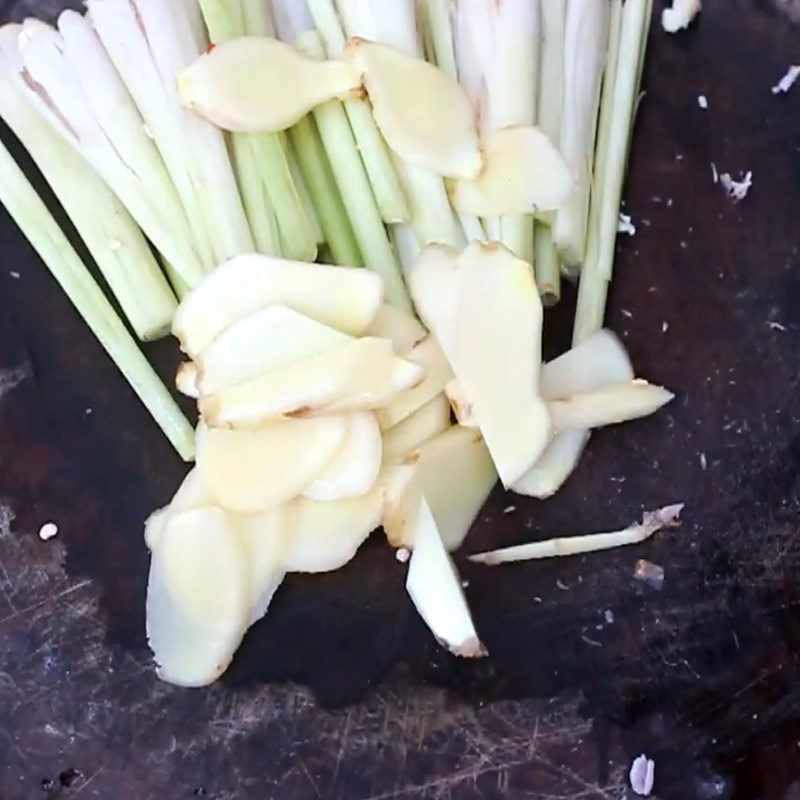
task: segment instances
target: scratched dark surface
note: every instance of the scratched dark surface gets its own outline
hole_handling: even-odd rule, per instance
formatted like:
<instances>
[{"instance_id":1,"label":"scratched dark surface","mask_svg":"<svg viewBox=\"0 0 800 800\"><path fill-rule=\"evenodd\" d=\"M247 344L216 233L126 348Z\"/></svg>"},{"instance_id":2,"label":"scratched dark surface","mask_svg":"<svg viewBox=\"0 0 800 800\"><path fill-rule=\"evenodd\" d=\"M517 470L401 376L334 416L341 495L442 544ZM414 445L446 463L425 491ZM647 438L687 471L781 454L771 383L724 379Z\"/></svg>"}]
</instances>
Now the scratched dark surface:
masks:
<instances>
[{"instance_id":1,"label":"scratched dark surface","mask_svg":"<svg viewBox=\"0 0 800 800\"><path fill-rule=\"evenodd\" d=\"M185 471L4 213L0 219L0 758L0 799L58 798L348 800L388 798L620 798L629 796L625 776L632 757L642 751L656 760L656 797L686 800L795 800L800 796L800 558L800 406L798 386L800 327L800 85L787 97L774 97L769 89L800 54L794 1L708 0L700 26L673 39L654 28L628 195L638 234L621 242L609 324L626 338L640 373L677 391L678 400L654 419L597 434L579 471L557 499L542 504L496 493L467 542L467 550L522 541L537 534L596 530L628 523L646 507L686 501L685 526L638 548L561 562L482 569L462 563L469 599L491 659L461 663L436 648L403 593L404 570L376 534L347 568L330 576L289 578L266 619L250 634L225 680L205 691L180 691L157 682L149 665L142 620L147 563L140 521L170 496ZM711 161L723 172L754 171L754 187L745 201L734 206L711 181ZM666 568L666 585L661 593L632 580L633 564L642 556ZM62 3L4 3L3 19L56 10ZM548 321L551 350L564 343L569 301ZM177 356L169 343L149 348L167 376ZM43 544L35 532L51 518L61 526L58 539Z\"/></svg>"}]
</instances>

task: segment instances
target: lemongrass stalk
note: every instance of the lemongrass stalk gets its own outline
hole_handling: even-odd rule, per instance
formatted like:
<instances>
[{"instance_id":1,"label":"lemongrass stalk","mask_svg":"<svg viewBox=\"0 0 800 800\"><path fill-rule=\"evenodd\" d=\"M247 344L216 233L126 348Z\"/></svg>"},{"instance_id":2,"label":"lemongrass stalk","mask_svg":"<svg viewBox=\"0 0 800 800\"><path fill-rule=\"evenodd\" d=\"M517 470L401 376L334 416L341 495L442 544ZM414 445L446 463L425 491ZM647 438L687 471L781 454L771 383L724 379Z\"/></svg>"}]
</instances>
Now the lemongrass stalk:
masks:
<instances>
[{"instance_id":1,"label":"lemongrass stalk","mask_svg":"<svg viewBox=\"0 0 800 800\"><path fill-rule=\"evenodd\" d=\"M289 138L296 154L299 168L311 198L324 239L330 250L334 263L358 267L364 264L357 240L324 147L313 119L306 116L288 131Z\"/></svg>"},{"instance_id":2,"label":"lemongrass stalk","mask_svg":"<svg viewBox=\"0 0 800 800\"><path fill-rule=\"evenodd\" d=\"M244 31L249 35L253 35L274 37L274 27L269 12L269 8L267 0L231 0L232 4L237 7L242 18Z\"/></svg>"},{"instance_id":3,"label":"lemongrass stalk","mask_svg":"<svg viewBox=\"0 0 800 800\"><path fill-rule=\"evenodd\" d=\"M214 254L218 264L236 254L253 250L254 244L233 172L223 134L211 124L186 109L182 109L183 132L186 138L184 146L190 149L196 192L200 199L202 218L209 229ZM138 13L138 18L149 43L162 83L178 102L176 76L198 58L206 48L198 46L193 34L194 26L178 6L158 0L134 0Z\"/></svg>"},{"instance_id":4,"label":"lemongrass stalk","mask_svg":"<svg viewBox=\"0 0 800 800\"><path fill-rule=\"evenodd\" d=\"M453 33L448 5L452 0L417 0L417 11L424 37L430 41L432 49L431 61L454 79L458 80L458 74L455 55ZM481 220L476 216L460 212L455 212L467 241L485 241L487 236Z\"/></svg>"},{"instance_id":5,"label":"lemongrass stalk","mask_svg":"<svg viewBox=\"0 0 800 800\"><path fill-rule=\"evenodd\" d=\"M598 135L586 260L581 273L573 335L574 343L582 342L603 325L609 283L612 271L619 213L630 141L636 114L638 90L652 9L652 0L615 0L612 32L610 38L609 64L606 72L600 128ZM608 224L613 212L613 228Z\"/></svg>"},{"instance_id":6,"label":"lemongrass stalk","mask_svg":"<svg viewBox=\"0 0 800 800\"><path fill-rule=\"evenodd\" d=\"M563 96L564 43L567 0L541 0L541 51L537 116L537 126L556 143L560 137ZM561 262L554 244L549 225L537 222L535 226L535 273L543 304L547 306L555 305L560 298Z\"/></svg>"},{"instance_id":7,"label":"lemongrass stalk","mask_svg":"<svg viewBox=\"0 0 800 800\"><path fill-rule=\"evenodd\" d=\"M412 228L407 225L396 225L391 228L391 238L405 277L407 281L413 270L421 250L418 240Z\"/></svg>"},{"instance_id":8,"label":"lemongrass stalk","mask_svg":"<svg viewBox=\"0 0 800 800\"><path fill-rule=\"evenodd\" d=\"M8 151L0 144L0 200L106 351L125 377L182 458L188 461L194 457L194 432L173 398L137 346L134 340L44 204Z\"/></svg>"},{"instance_id":9,"label":"lemongrass stalk","mask_svg":"<svg viewBox=\"0 0 800 800\"><path fill-rule=\"evenodd\" d=\"M466 236L452 209L445 185L441 177L423 168L408 164L395 157L395 163L406 193L411 210L411 225L417 236L420 246L431 244L443 244L461 248L466 242Z\"/></svg>"},{"instance_id":10,"label":"lemongrass stalk","mask_svg":"<svg viewBox=\"0 0 800 800\"><path fill-rule=\"evenodd\" d=\"M209 230L202 219L200 202L191 178L190 159L181 135L182 110L166 86L162 85L160 76L152 57L151 49L138 20L138 11L130 0L86 0L88 16L113 64L142 115L145 132L152 138L164 161L191 227L197 252L205 270L209 271L216 265Z\"/></svg>"},{"instance_id":11,"label":"lemongrass stalk","mask_svg":"<svg viewBox=\"0 0 800 800\"><path fill-rule=\"evenodd\" d=\"M197 48L201 50L205 49L208 45L208 39L206 27L202 12L198 4L197 0L176 0L176 4L180 9L188 22L190 30Z\"/></svg>"},{"instance_id":12,"label":"lemongrass stalk","mask_svg":"<svg viewBox=\"0 0 800 800\"><path fill-rule=\"evenodd\" d=\"M489 565L547 558L570 556L605 550L642 543L662 529L678 526L680 514L684 508L683 504L676 504L651 512L645 512L641 523L635 523L620 531L564 537L514 546L470 556L468 560Z\"/></svg>"},{"instance_id":13,"label":"lemongrass stalk","mask_svg":"<svg viewBox=\"0 0 800 800\"><path fill-rule=\"evenodd\" d=\"M97 40L74 11L61 15L67 37L40 22L27 22L18 37L19 61L14 77L21 92L47 123L73 147L109 185L159 251L164 254L190 285L196 284L203 275L203 267L195 248L188 221L157 150L147 136L140 117Z\"/></svg>"},{"instance_id":14,"label":"lemongrass stalk","mask_svg":"<svg viewBox=\"0 0 800 800\"><path fill-rule=\"evenodd\" d=\"M250 226L259 251L266 254L282 255L293 260L313 261L316 256L316 240L314 227L306 212L300 192L295 182L280 135L267 133L232 133L234 152L250 155L245 158L234 159ZM211 40L216 44L241 35L258 36L272 35L272 27L265 3L235 0L199 0ZM239 145L237 141L242 138L248 141L248 146Z\"/></svg>"},{"instance_id":15,"label":"lemongrass stalk","mask_svg":"<svg viewBox=\"0 0 800 800\"><path fill-rule=\"evenodd\" d=\"M456 63L462 84L473 102L482 136L486 137L508 126L531 126L535 122L538 87L540 24L539 0L505 0L501 4L488 0L459 0L454 9L454 39L456 43ZM498 222L489 223L497 238L524 260L534 261L534 227L532 217L523 215L507 215Z\"/></svg>"},{"instance_id":16,"label":"lemongrass stalk","mask_svg":"<svg viewBox=\"0 0 800 800\"><path fill-rule=\"evenodd\" d=\"M343 105L338 101L330 101L315 108L313 114L317 127L365 264L369 268L379 273L384 279L387 302L399 308L410 311L412 306L401 275L401 271L380 214ZM309 57L323 58L323 49L319 34L314 30L301 36L296 43L299 49Z\"/></svg>"},{"instance_id":17,"label":"lemongrass stalk","mask_svg":"<svg viewBox=\"0 0 800 800\"><path fill-rule=\"evenodd\" d=\"M557 304L561 295L561 261L552 238L550 226L535 222L534 258L536 282L542 299L542 304L546 307L551 307Z\"/></svg>"},{"instance_id":18,"label":"lemongrass stalk","mask_svg":"<svg viewBox=\"0 0 800 800\"><path fill-rule=\"evenodd\" d=\"M404 162L393 154L393 159L410 208L411 224L422 246L433 243L446 244L459 247L465 243L465 236L454 215L443 178L427 170ZM346 34L351 37L358 36L368 40L388 45L410 56L423 57L418 37L414 0L395 0L389 4L383 0L335 0Z\"/></svg>"},{"instance_id":19,"label":"lemongrass stalk","mask_svg":"<svg viewBox=\"0 0 800 800\"><path fill-rule=\"evenodd\" d=\"M603 137L604 152L602 193L598 199L597 254L590 256L599 258L599 271L606 280L611 280L614 252L622 194L627 168L630 141L637 107L643 55L645 48L653 0L626 0L623 6L612 109L608 128Z\"/></svg>"},{"instance_id":20,"label":"lemongrass stalk","mask_svg":"<svg viewBox=\"0 0 800 800\"><path fill-rule=\"evenodd\" d=\"M417 0L417 14L424 32L427 36L431 46L432 52L430 60L454 79L458 79L458 71L456 62L451 21L449 8L453 0Z\"/></svg>"},{"instance_id":21,"label":"lemongrass stalk","mask_svg":"<svg viewBox=\"0 0 800 800\"><path fill-rule=\"evenodd\" d=\"M166 274L170 284L178 300L182 300L193 288L184 280L180 274L162 254L158 253L156 255L165 274Z\"/></svg>"},{"instance_id":22,"label":"lemongrass stalk","mask_svg":"<svg viewBox=\"0 0 800 800\"><path fill-rule=\"evenodd\" d=\"M286 131L282 132L284 149L286 153L291 173L299 194L307 218L311 226L314 238L318 246L325 243L326 239L310 193L307 186L296 154ZM343 217L347 217L340 202ZM330 183L335 187L332 178ZM318 144L320 151L322 144ZM334 193L338 196L338 190ZM324 163L324 150L323 157Z\"/></svg>"},{"instance_id":23,"label":"lemongrass stalk","mask_svg":"<svg viewBox=\"0 0 800 800\"><path fill-rule=\"evenodd\" d=\"M601 83L607 50L611 3L604 0L600 2L568 2L565 25L564 46L563 98L560 149L576 178L577 188L569 202L556 213L552 228L554 241L561 257L568 268L574 269L583 262L585 253L594 149Z\"/></svg>"},{"instance_id":24,"label":"lemongrass stalk","mask_svg":"<svg viewBox=\"0 0 800 800\"><path fill-rule=\"evenodd\" d=\"M371 106L367 100L351 99L343 102L384 223L398 223L408 221L410 213L408 205L388 148L371 113ZM332 0L307 0L309 10L317 30L322 39L327 57L340 58L344 53L346 38L334 4Z\"/></svg>"},{"instance_id":25,"label":"lemongrass stalk","mask_svg":"<svg viewBox=\"0 0 800 800\"><path fill-rule=\"evenodd\" d=\"M177 304L174 296L142 232L116 196L80 155L47 124L19 91L11 71L18 62L17 41L19 26L0 27L0 115L33 158L84 242L137 336L146 341L168 334Z\"/></svg>"},{"instance_id":26,"label":"lemongrass stalk","mask_svg":"<svg viewBox=\"0 0 800 800\"><path fill-rule=\"evenodd\" d=\"M91 20L107 52L135 101L172 177L203 253L207 270L234 254L252 250L254 245L222 133L212 125L182 106L177 94L176 75L198 57L202 50L198 45L195 27L182 5L153 0L86 0Z\"/></svg>"},{"instance_id":27,"label":"lemongrass stalk","mask_svg":"<svg viewBox=\"0 0 800 800\"><path fill-rule=\"evenodd\" d=\"M383 43L409 55L423 56L418 37L415 10L413 0L390 0L335 0L343 26L349 36L359 36L370 41Z\"/></svg>"},{"instance_id":28,"label":"lemongrass stalk","mask_svg":"<svg viewBox=\"0 0 800 800\"><path fill-rule=\"evenodd\" d=\"M238 186L257 251L266 255L280 256L282 253L280 235L274 209L270 203L256 165L256 141L248 134L235 134L230 135L230 147L232 164L236 173Z\"/></svg>"},{"instance_id":29,"label":"lemongrass stalk","mask_svg":"<svg viewBox=\"0 0 800 800\"><path fill-rule=\"evenodd\" d=\"M383 276L387 301L393 305L408 310L411 306L398 263L380 214L343 105L340 101L334 100L316 106L312 114L349 219L365 265ZM282 40L293 45L307 57L320 60L324 59L324 46L306 4L291 0L273 0L272 7L276 30Z\"/></svg>"}]
</instances>

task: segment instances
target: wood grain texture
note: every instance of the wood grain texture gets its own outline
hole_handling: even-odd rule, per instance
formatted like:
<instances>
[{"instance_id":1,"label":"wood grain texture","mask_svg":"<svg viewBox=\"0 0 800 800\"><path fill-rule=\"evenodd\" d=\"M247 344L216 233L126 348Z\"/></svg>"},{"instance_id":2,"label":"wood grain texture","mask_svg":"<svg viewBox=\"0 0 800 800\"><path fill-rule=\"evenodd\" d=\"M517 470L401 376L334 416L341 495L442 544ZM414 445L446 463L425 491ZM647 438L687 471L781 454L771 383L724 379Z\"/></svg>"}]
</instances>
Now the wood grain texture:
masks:
<instances>
[{"instance_id":1,"label":"wood grain texture","mask_svg":"<svg viewBox=\"0 0 800 800\"><path fill-rule=\"evenodd\" d=\"M318 798L338 800L405 798L622 798L629 761L643 751L656 760L656 796L684 800L774 800L797 796L800 773L800 589L800 368L800 264L797 220L800 207L800 89L777 99L769 90L800 51L800 35L778 4L751 0L707 0L700 24L684 35L668 38L655 26L626 202L639 232L620 243L609 323L625 339L639 373L678 392L677 400L657 417L596 434L577 474L558 497L543 504L495 492L467 541L465 552L526 541L531 536L576 533L624 525L646 509L681 500L687 504L684 526L630 550L569 560L486 569L460 561L478 627L493 657L473 664L452 659L434 644L403 593L404 569L375 534L348 568L328 576L292 577L282 588L267 619L255 626L225 680L207 691L179 691L156 681L149 663L142 622L147 563L140 522L171 495L185 471L4 213L0 219L0 616L0 798L11 800L34 798ZM711 181L711 162L722 172L754 171L754 187L745 201L734 206ZM566 345L574 297L570 293L548 320L548 349L553 353ZM642 556L666 568L666 587L658 593L632 579L634 562ZM167 377L178 359L173 345L165 341L147 349ZM4 20L60 3L2 3ZM57 539L44 544L35 533L50 518L61 528Z\"/></svg>"}]
</instances>

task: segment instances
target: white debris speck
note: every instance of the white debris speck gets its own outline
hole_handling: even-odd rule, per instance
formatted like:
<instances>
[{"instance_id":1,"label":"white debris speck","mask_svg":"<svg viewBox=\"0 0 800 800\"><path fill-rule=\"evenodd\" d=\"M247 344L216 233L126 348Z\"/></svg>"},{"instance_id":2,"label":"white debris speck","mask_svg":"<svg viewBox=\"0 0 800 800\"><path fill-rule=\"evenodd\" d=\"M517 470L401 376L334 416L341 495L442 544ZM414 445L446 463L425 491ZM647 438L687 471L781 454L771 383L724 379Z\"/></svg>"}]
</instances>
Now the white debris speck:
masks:
<instances>
[{"instance_id":1,"label":"white debris speck","mask_svg":"<svg viewBox=\"0 0 800 800\"><path fill-rule=\"evenodd\" d=\"M794 84L800 77L800 65L793 65L788 68L786 73L776 85L772 87L772 93L775 95L788 93Z\"/></svg>"},{"instance_id":2,"label":"white debris speck","mask_svg":"<svg viewBox=\"0 0 800 800\"><path fill-rule=\"evenodd\" d=\"M704 472L707 468L707 457L705 453L701 452L699 455L699 460L701 468Z\"/></svg>"},{"instance_id":3,"label":"white debris speck","mask_svg":"<svg viewBox=\"0 0 800 800\"><path fill-rule=\"evenodd\" d=\"M621 309L621 314L628 319L632 319L633 317L633 313L629 310L625 309Z\"/></svg>"},{"instance_id":4,"label":"white debris speck","mask_svg":"<svg viewBox=\"0 0 800 800\"><path fill-rule=\"evenodd\" d=\"M47 541L55 537L58 533L58 526L52 522L47 522L40 527L39 534L39 538L43 541Z\"/></svg>"},{"instance_id":5,"label":"white debris speck","mask_svg":"<svg viewBox=\"0 0 800 800\"><path fill-rule=\"evenodd\" d=\"M402 547L397 550L395 554L397 560L401 563L406 563L409 561L411 553L407 548Z\"/></svg>"},{"instance_id":6,"label":"white debris speck","mask_svg":"<svg viewBox=\"0 0 800 800\"><path fill-rule=\"evenodd\" d=\"M122 246L122 242L117 239L111 239L108 244L110 250L115 251L119 250Z\"/></svg>"},{"instance_id":7,"label":"white debris speck","mask_svg":"<svg viewBox=\"0 0 800 800\"><path fill-rule=\"evenodd\" d=\"M710 163L712 173L713 183L716 185L719 181L719 176L717 168L715 163L711 161L711 165Z\"/></svg>"},{"instance_id":8,"label":"white debris speck","mask_svg":"<svg viewBox=\"0 0 800 800\"><path fill-rule=\"evenodd\" d=\"M719 176L720 183L727 195L737 203L744 199L747 195L753 183L753 175L752 171L747 171L742 180L738 181L733 179L729 173L721 173Z\"/></svg>"},{"instance_id":9,"label":"white debris speck","mask_svg":"<svg viewBox=\"0 0 800 800\"><path fill-rule=\"evenodd\" d=\"M702 94L698 96L697 100L699 108L706 110L709 106L707 97Z\"/></svg>"},{"instance_id":10,"label":"white debris speck","mask_svg":"<svg viewBox=\"0 0 800 800\"><path fill-rule=\"evenodd\" d=\"M673 206L674 202L673 198L668 198L666 202L666 206L669 208L671 208Z\"/></svg>"},{"instance_id":11,"label":"white debris speck","mask_svg":"<svg viewBox=\"0 0 800 800\"><path fill-rule=\"evenodd\" d=\"M506 515L510 514L516 511L518 508L514 505L510 505L505 508L504 507L503 513Z\"/></svg>"},{"instance_id":12,"label":"white debris speck","mask_svg":"<svg viewBox=\"0 0 800 800\"><path fill-rule=\"evenodd\" d=\"M636 794L640 796L649 796L652 791L654 783L655 765L653 760L642 754L633 761L630 769L629 778L631 787Z\"/></svg>"},{"instance_id":13,"label":"white debris speck","mask_svg":"<svg viewBox=\"0 0 800 800\"><path fill-rule=\"evenodd\" d=\"M20 273L16 271L11 271L10 270L9 275L12 279L18 280L20 277Z\"/></svg>"},{"instance_id":14,"label":"white debris speck","mask_svg":"<svg viewBox=\"0 0 800 800\"><path fill-rule=\"evenodd\" d=\"M607 624L613 624L615 618L612 610L606 609L604 613L604 619Z\"/></svg>"},{"instance_id":15,"label":"white debris speck","mask_svg":"<svg viewBox=\"0 0 800 800\"><path fill-rule=\"evenodd\" d=\"M786 326L776 321L768 321L768 326L771 330L775 330L783 332L786 332L787 330Z\"/></svg>"},{"instance_id":16,"label":"white debris speck","mask_svg":"<svg viewBox=\"0 0 800 800\"><path fill-rule=\"evenodd\" d=\"M618 233L623 233L632 236L636 235L636 228L632 221L632 216L623 213L619 213L618 227L617 229Z\"/></svg>"},{"instance_id":17,"label":"white debris speck","mask_svg":"<svg viewBox=\"0 0 800 800\"><path fill-rule=\"evenodd\" d=\"M87 416L91 416L89 415L93 414L93 409L89 407L87 407L84 412L84 414Z\"/></svg>"},{"instance_id":18,"label":"white debris speck","mask_svg":"<svg viewBox=\"0 0 800 800\"><path fill-rule=\"evenodd\" d=\"M662 333L666 333L667 332L669 328L669 324L667 321L663 321L662 324Z\"/></svg>"},{"instance_id":19,"label":"white debris speck","mask_svg":"<svg viewBox=\"0 0 800 800\"><path fill-rule=\"evenodd\" d=\"M461 583L461 587L465 589L469 587L469 585L470 585L468 580L463 580Z\"/></svg>"},{"instance_id":20,"label":"white debris speck","mask_svg":"<svg viewBox=\"0 0 800 800\"><path fill-rule=\"evenodd\" d=\"M702 6L701 0L673 0L672 7L665 9L662 13L662 27L668 33L673 34L688 27L696 16L700 13Z\"/></svg>"}]
</instances>

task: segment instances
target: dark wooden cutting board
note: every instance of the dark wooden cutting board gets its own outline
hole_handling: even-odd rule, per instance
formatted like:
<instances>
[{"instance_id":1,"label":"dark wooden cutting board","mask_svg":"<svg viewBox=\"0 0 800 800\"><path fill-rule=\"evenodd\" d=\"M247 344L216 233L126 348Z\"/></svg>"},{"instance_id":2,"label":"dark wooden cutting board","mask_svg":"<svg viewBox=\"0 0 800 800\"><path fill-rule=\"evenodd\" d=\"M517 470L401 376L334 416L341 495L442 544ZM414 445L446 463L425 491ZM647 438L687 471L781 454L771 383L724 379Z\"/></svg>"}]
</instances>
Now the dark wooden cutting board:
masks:
<instances>
[{"instance_id":1,"label":"dark wooden cutting board","mask_svg":"<svg viewBox=\"0 0 800 800\"><path fill-rule=\"evenodd\" d=\"M0 750L0 798L252 798L348 800L391 798L621 798L631 757L643 751L655 759L658 798L768 800L800 796L800 739L798 539L800 520L800 256L800 85L786 98L770 91L790 63L800 61L800 33L789 19L793 4L748 0L706 0L702 22L683 36L667 37L655 25L626 202L638 233L621 241L608 323L626 339L639 373L676 391L677 401L652 419L596 434L578 472L558 497L542 504L496 491L466 543L465 552L551 535L622 527L647 508L685 501L685 525L640 547L564 561L485 569L460 561L470 603L492 658L478 662L457 661L437 647L403 594L404 569L376 533L347 568L327 576L288 578L267 618L255 627L223 682L205 691L180 691L156 681L143 635L143 606L148 560L141 538L142 519L169 498L185 471L7 216L0 218ZM712 161L720 172L754 172L751 195L735 206L712 181ZM569 294L548 320L548 350L566 346L574 298ZM667 579L661 592L632 579L634 563L641 556L664 567ZM2 3L3 19L49 13L61 3ZM167 377L178 359L171 342L147 348ZM59 537L44 544L35 533L49 519L59 524Z\"/></svg>"}]
</instances>

